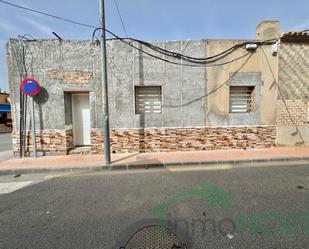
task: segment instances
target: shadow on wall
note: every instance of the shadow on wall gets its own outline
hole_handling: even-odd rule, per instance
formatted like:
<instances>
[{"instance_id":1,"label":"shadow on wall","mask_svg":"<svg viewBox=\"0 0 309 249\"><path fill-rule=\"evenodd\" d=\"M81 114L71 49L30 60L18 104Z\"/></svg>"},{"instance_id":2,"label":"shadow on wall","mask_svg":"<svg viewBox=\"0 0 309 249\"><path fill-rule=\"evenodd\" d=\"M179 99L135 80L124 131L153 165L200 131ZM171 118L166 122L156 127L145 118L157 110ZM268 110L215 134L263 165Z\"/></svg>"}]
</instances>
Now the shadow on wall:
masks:
<instances>
[{"instance_id":1,"label":"shadow on wall","mask_svg":"<svg viewBox=\"0 0 309 249\"><path fill-rule=\"evenodd\" d=\"M145 113L141 113L140 115L139 113L140 119L139 138L139 152L145 152ZM143 58L143 54L140 50L139 52L139 85L143 86L144 84L144 71ZM141 50L143 49L142 45L141 44L139 45Z\"/></svg>"},{"instance_id":2,"label":"shadow on wall","mask_svg":"<svg viewBox=\"0 0 309 249\"><path fill-rule=\"evenodd\" d=\"M48 101L49 97L49 95L47 91L43 86L42 88L41 86L40 91L34 98L35 103L38 104L39 108L39 116L40 130L44 130L43 115L42 109L42 105L43 105Z\"/></svg>"},{"instance_id":3,"label":"shadow on wall","mask_svg":"<svg viewBox=\"0 0 309 249\"><path fill-rule=\"evenodd\" d=\"M43 115L42 106L48 101L49 97L48 91L43 87L41 87L39 92L35 97L34 95L34 100L37 105L38 105L39 109L39 130L42 132L44 130L44 126ZM42 149L43 143L43 136L40 136L40 146Z\"/></svg>"}]
</instances>

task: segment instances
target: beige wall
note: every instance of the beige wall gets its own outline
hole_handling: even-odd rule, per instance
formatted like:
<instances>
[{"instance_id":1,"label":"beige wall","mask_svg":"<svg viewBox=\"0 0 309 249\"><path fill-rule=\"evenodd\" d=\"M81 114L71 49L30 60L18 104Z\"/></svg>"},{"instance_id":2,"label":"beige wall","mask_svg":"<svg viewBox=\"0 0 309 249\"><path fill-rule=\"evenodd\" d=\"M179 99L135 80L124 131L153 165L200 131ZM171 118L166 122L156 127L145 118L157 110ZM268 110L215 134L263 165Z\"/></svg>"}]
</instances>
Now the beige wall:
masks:
<instances>
[{"instance_id":1,"label":"beige wall","mask_svg":"<svg viewBox=\"0 0 309 249\"><path fill-rule=\"evenodd\" d=\"M278 21L262 21L257 25L256 32L256 38L260 40L264 40L276 38L279 38L280 32L280 22Z\"/></svg>"},{"instance_id":2,"label":"beige wall","mask_svg":"<svg viewBox=\"0 0 309 249\"><path fill-rule=\"evenodd\" d=\"M276 100L278 93L278 56L272 55L272 45L267 46L263 46L258 50L259 60L258 58L259 67L261 71L262 75L262 80L263 84L261 92L261 124L276 124Z\"/></svg>"},{"instance_id":3,"label":"beige wall","mask_svg":"<svg viewBox=\"0 0 309 249\"><path fill-rule=\"evenodd\" d=\"M277 125L277 129L276 133L277 135L276 142L277 146L289 146L287 147L294 146L309 146L309 125L298 125L297 127L293 125Z\"/></svg>"},{"instance_id":4,"label":"beige wall","mask_svg":"<svg viewBox=\"0 0 309 249\"><path fill-rule=\"evenodd\" d=\"M220 125L225 126L230 124L229 109L229 87L228 82L231 73L237 72L237 74L246 73L261 73L260 104L259 122L255 125L271 125L275 124L275 115L276 109L275 101L277 94L276 87L274 83L277 79L277 57L274 57L271 53L271 46L265 46L263 47L266 57L265 56L260 47L257 51L246 56L245 55L249 52L246 50L241 48L226 57L218 63L226 62L244 56L244 57L227 65L208 67L206 71L207 87L207 91L208 93L217 88L225 82L227 83L215 93L210 95L207 99L206 106L206 124L209 126L213 126ZM243 41L237 40L206 40L206 54L209 56L219 53ZM269 66L266 59L266 58L269 60ZM246 82L241 83L246 84Z\"/></svg>"}]
</instances>

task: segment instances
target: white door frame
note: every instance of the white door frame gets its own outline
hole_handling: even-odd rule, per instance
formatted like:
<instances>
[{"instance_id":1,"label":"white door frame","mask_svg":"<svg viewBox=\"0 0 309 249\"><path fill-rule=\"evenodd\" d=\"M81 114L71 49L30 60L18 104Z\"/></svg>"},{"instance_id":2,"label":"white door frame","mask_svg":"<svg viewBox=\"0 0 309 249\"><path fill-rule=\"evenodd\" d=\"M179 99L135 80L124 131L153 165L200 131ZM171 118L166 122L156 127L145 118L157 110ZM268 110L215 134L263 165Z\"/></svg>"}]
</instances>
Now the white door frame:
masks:
<instances>
[{"instance_id":1,"label":"white door frame","mask_svg":"<svg viewBox=\"0 0 309 249\"><path fill-rule=\"evenodd\" d=\"M90 96L89 92L71 92L71 99L72 115L72 121L73 137L73 145L76 146L76 138L74 134L74 125L75 115L74 117L75 113L73 99L73 95L87 95L89 100L89 110L90 108ZM90 140L90 144L84 145L86 146L91 144L91 142ZM90 123L91 125L91 120L89 121ZM91 115L91 112L90 113ZM90 117L91 119L91 116Z\"/></svg>"}]
</instances>

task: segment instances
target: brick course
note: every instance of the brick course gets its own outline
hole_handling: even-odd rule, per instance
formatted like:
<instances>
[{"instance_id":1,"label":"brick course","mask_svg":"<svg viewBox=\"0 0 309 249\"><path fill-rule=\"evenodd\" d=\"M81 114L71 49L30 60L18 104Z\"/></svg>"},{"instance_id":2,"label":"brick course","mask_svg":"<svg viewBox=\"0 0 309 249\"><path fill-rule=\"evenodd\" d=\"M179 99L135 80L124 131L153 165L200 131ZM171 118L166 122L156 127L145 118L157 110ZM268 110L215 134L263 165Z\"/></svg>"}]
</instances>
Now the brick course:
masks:
<instances>
[{"instance_id":1,"label":"brick course","mask_svg":"<svg viewBox=\"0 0 309 249\"><path fill-rule=\"evenodd\" d=\"M111 150L116 153L137 152L151 152L186 151L204 150L225 149L263 148L275 147L276 131L276 126L266 126L264 127L225 127L211 128L207 127L199 128L162 128L138 129L115 130L111 130ZM91 147L92 153L102 153L103 149L103 133L101 129L93 129L91 132Z\"/></svg>"},{"instance_id":2,"label":"brick course","mask_svg":"<svg viewBox=\"0 0 309 249\"><path fill-rule=\"evenodd\" d=\"M111 130L111 151L115 153L140 152L158 152L181 151L192 151L203 150L226 149L263 148L275 147L276 130L276 126L264 126L262 127L222 127L212 128L208 127L194 128L160 128L138 129L121 129ZM49 151L55 154L67 154L70 149L73 148L73 132L71 128L70 130L53 130L37 131L37 151ZM98 154L103 152L103 133L101 129L91 129L91 154ZM19 134L14 130L12 134L13 142L13 150L15 153L19 151ZM31 132L27 131L27 136L26 151L32 151L32 143Z\"/></svg>"},{"instance_id":3,"label":"brick course","mask_svg":"<svg viewBox=\"0 0 309 249\"><path fill-rule=\"evenodd\" d=\"M66 154L69 149L73 147L73 133L72 129L68 130L52 130L36 131L36 141L37 151L44 151L55 152L59 154ZM12 134L13 148L13 152L15 153L19 152L20 146L19 148L20 143L19 138L19 132L13 130ZM26 140L26 151L33 151L32 140L32 135L31 131L27 131Z\"/></svg>"}]
</instances>

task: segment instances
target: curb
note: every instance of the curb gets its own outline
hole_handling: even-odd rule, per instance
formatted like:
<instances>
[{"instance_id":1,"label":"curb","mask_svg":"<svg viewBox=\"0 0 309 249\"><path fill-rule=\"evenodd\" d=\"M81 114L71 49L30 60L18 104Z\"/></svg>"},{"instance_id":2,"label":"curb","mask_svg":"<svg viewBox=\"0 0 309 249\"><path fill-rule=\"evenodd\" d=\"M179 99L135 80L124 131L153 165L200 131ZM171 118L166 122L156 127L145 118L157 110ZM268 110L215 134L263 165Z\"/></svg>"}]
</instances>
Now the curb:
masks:
<instances>
[{"instance_id":1,"label":"curb","mask_svg":"<svg viewBox=\"0 0 309 249\"><path fill-rule=\"evenodd\" d=\"M51 173L89 172L104 171L121 171L143 169L160 169L178 167L188 167L193 166L207 167L223 165L229 165L236 166L236 164L245 165L251 165L255 164L266 165L278 163L295 163L308 164L309 167L309 157L288 157L284 158L282 157L280 158L258 159L227 160L198 161L175 162L161 163L144 163L122 164L118 164L111 166L100 165L94 166L86 166L84 167L80 166L60 168L40 168L18 169L6 169L0 170L0 175L30 174Z\"/></svg>"}]
</instances>

